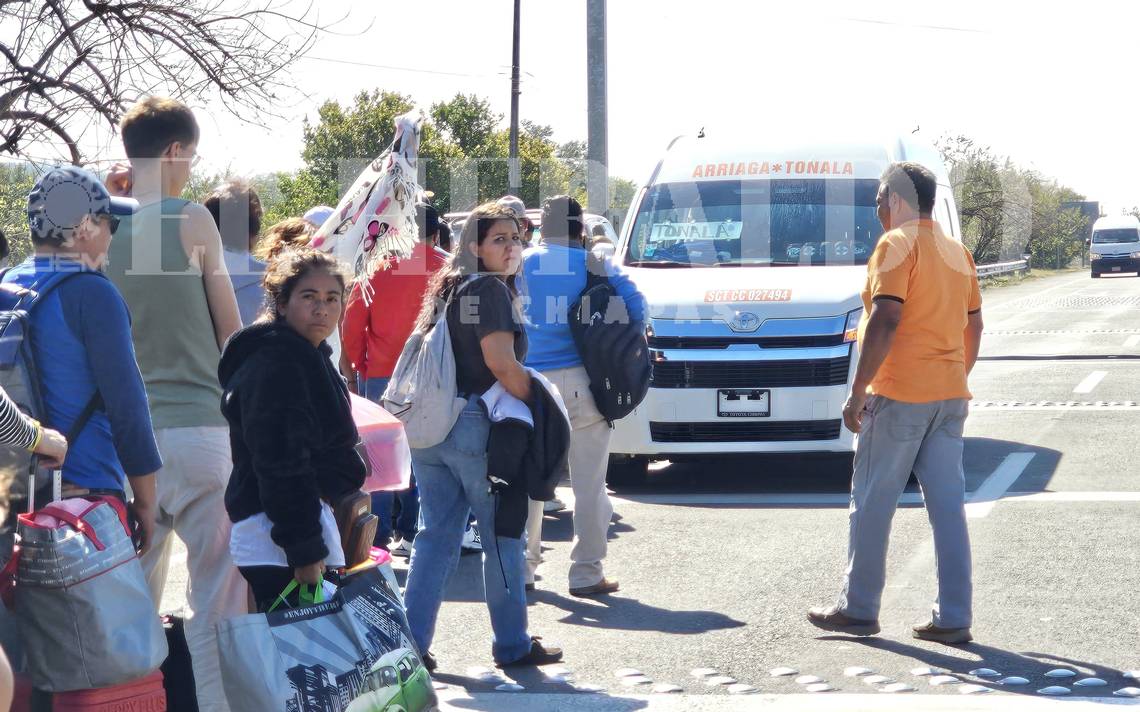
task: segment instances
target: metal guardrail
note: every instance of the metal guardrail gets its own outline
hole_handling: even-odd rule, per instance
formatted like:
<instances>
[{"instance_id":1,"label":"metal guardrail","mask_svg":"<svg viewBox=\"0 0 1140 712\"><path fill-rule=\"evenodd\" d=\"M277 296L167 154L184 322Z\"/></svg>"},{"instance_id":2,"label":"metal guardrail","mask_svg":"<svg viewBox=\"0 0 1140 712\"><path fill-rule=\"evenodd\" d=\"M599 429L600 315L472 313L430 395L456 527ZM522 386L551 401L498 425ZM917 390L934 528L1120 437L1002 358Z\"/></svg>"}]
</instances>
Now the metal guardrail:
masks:
<instances>
[{"instance_id":1,"label":"metal guardrail","mask_svg":"<svg viewBox=\"0 0 1140 712\"><path fill-rule=\"evenodd\" d=\"M1028 271L1029 267L1027 258L1019 260L981 265L976 265L977 277L981 279L1024 271Z\"/></svg>"}]
</instances>

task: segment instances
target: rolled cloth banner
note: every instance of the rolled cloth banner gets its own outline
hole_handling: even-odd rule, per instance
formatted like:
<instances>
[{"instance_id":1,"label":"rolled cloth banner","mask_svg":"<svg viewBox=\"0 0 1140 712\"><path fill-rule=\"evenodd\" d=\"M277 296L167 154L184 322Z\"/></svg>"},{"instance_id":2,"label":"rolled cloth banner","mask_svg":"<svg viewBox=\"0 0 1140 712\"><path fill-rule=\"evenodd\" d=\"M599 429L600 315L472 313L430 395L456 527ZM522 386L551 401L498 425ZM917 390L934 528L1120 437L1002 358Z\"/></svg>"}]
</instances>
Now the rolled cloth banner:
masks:
<instances>
[{"instance_id":1,"label":"rolled cloth banner","mask_svg":"<svg viewBox=\"0 0 1140 712\"><path fill-rule=\"evenodd\" d=\"M415 205L423 192L417 182L418 154L423 118L421 114L411 111L395 118L396 130L392 144L361 173L330 215L320 227L310 243L313 248L328 252L351 267L355 276L365 288L365 299L370 300L371 294L367 293L368 277L386 260L392 257L409 257L418 238Z\"/></svg>"}]
</instances>

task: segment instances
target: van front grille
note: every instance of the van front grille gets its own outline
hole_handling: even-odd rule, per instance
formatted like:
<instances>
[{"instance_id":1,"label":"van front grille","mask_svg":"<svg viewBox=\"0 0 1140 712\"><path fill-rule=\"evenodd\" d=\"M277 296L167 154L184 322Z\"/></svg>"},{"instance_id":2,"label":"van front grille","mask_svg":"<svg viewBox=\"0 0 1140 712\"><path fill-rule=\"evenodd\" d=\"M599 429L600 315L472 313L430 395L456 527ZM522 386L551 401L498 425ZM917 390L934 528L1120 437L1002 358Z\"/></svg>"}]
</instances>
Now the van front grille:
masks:
<instances>
[{"instance_id":1,"label":"van front grille","mask_svg":"<svg viewBox=\"0 0 1140 712\"><path fill-rule=\"evenodd\" d=\"M846 384L850 365L850 354L839 358L778 361L653 361L651 386L658 388L760 388L832 386Z\"/></svg>"}]
</instances>

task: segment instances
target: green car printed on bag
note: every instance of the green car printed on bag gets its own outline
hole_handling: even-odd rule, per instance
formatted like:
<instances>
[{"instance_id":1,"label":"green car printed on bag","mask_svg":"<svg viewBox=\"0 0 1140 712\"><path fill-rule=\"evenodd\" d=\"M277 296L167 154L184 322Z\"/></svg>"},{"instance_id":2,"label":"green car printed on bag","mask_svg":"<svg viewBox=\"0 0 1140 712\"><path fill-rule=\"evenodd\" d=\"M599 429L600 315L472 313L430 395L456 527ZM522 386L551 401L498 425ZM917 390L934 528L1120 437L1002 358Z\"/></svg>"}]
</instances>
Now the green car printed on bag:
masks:
<instances>
[{"instance_id":1,"label":"green car printed on bag","mask_svg":"<svg viewBox=\"0 0 1140 712\"><path fill-rule=\"evenodd\" d=\"M420 712L428 709L433 696L430 675L415 652L407 648L399 648L385 655L375 662L365 679L361 692L349 706L345 712Z\"/></svg>"}]
</instances>

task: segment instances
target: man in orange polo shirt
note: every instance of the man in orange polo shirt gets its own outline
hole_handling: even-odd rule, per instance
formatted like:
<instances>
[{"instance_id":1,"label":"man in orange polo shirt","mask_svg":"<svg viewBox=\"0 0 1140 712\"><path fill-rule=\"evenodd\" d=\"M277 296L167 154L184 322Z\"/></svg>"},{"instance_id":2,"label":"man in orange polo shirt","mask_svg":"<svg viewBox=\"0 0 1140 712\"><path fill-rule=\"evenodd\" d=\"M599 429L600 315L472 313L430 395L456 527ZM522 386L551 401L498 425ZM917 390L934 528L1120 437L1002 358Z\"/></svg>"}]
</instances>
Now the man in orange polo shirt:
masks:
<instances>
[{"instance_id":1,"label":"man in orange polo shirt","mask_svg":"<svg viewBox=\"0 0 1140 712\"><path fill-rule=\"evenodd\" d=\"M971 396L966 379L975 363L983 327L979 287L971 254L962 244L946 236L931 216L937 187L935 175L918 163L906 162L891 165L883 175L877 198L878 216L886 231L869 260L866 286L863 292L864 316L859 329L860 356L851 394L843 410L844 423L857 435L850 509L849 557L843 590L836 605L810 609L807 619L822 630L869 636L880 632L878 620L891 522L900 496L912 472L918 477L934 536L939 594L929 622L913 627L914 638L954 644L971 641L972 608L971 557L964 505L963 428Z\"/></svg>"}]
</instances>

